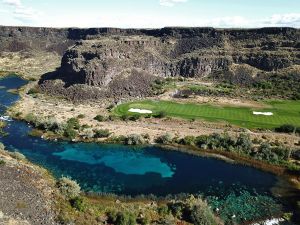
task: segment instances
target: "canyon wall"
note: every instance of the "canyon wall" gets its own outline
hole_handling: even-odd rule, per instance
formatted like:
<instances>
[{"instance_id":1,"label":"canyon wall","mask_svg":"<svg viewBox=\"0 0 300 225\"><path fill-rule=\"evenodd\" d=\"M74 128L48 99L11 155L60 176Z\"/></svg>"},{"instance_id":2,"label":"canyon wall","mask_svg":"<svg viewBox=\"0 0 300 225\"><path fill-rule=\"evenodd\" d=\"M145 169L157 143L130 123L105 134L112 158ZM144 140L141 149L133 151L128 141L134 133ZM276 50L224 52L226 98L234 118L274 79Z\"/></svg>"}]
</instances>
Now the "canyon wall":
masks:
<instances>
[{"instance_id":1,"label":"canyon wall","mask_svg":"<svg viewBox=\"0 0 300 225\"><path fill-rule=\"evenodd\" d=\"M232 65L241 64L246 64L259 71L265 72L276 71L300 64L300 30L291 28L232 29L196 28L183 28L141 29L95 28L86 29L72 28L61 29L21 27L0 27L0 52L32 51L55 52L62 57L60 68L55 73L44 75L41 81L42 87L53 86L54 80L62 80L64 88L74 85L84 85L106 89L110 89L121 80L126 84L124 88L129 90L128 84L133 82L133 78L138 83L142 83L137 79L147 77L176 77L176 76L201 78L216 72L228 71ZM152 78L147 80L152 81Z\"/></svg>"}]
</instances>

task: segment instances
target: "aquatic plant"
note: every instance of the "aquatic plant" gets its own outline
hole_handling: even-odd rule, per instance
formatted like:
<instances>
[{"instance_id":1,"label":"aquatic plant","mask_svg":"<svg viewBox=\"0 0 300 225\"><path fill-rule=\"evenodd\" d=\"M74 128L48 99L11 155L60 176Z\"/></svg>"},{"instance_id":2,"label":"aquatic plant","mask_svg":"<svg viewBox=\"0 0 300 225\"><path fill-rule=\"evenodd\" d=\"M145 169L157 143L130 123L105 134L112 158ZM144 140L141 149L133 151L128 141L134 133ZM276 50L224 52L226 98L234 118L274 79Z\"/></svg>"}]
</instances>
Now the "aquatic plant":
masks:
<instances>
[{"instance_id":1,"label":"aquatic plant","mask_svg":"<svg viewBox=\"0 0 300 225\"><path fill-rule=\"evenodd\" d=\"M272 198L268 196L253 194L247 191L242 191L239 193L231 193L223 198L219 198L214 196L207 197L208 203L217 214L224 220L226 224L236 223L239 224L246 221L257 220L263 218L268 218L281 213L281 206Z\"/></svg>"}]
</instances>

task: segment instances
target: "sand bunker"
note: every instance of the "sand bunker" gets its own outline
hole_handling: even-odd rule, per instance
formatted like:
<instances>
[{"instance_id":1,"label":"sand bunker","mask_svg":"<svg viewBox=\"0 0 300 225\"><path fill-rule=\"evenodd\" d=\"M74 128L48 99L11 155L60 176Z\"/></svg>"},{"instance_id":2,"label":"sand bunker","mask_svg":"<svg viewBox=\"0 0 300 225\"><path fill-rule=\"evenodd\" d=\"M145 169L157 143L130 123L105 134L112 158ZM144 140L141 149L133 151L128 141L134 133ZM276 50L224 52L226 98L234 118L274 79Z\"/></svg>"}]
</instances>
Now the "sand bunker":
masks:
<instances>
[{"instance_id":1,"label":"sand bunker","mask_svg":"<svg viewBox=\"0 0 300 225\"><path fill-rule=\"evenodd\" d=\"M130 108L128 111L130 112L144 114L150 114L153 112L151 110L147 110L141 109Z\"/></svg>"},{"instance_id":2,"label":"sand bunker","mask_svg":"<svg viewBox=\"0 0 300 225\"><path fill-rule=\"evenodd\" d=\"M271 116L274 114L271 112L255 112L254 110L253 115L262 115L267 116Z\"/></svg>"}]
</instances>

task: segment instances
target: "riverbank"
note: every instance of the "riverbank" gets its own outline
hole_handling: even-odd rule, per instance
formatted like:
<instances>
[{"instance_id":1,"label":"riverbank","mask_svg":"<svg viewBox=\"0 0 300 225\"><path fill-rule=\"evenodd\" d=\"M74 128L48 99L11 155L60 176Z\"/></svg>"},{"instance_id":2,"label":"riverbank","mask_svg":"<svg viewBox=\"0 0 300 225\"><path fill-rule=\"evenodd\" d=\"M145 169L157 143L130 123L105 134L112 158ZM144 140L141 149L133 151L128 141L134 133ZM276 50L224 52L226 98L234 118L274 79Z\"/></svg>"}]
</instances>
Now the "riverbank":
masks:
<instances>
[{"instance_id":1,"label":"riverbank","mask_svg":"<svg viewBox=\"0 0 300 225\"><path fill-rule=\"evenodd\" d=\"M71 122L68 120L70 122L68 122L71 128L73 129L77 129L79 132L83 126L84 128L84 124L81 123L82 116L79 117L79 114L78 116L74 118L70 118L72 119ZM167 118L163 119L159 119L158 121L162 121L167 120L169 119ZM147 138L149 142L149 136L145 136L142 138ZM94 140L96 139L92 139L88 140L84 140L87 141L96 141ZM44 138L48 138L49 137L45 136L44 135L42 132L42 136L44 136ZM101 138L97 138L96 140L99 141L101 141ZM76 139L76 137L74 141L80 141L80 139ZM38 125L46 124L48 123L41 123ZM184 141L188 141L190 139L184 139ZM93 118L93 120L97 122L98 121ZM135 121L131 121L129 122L135 123ZM24 133L22 133L22 135L25 134L26 136L26 132ZM39 140L35 139L34 142ZM137 136L131 136L134 138ZM17 123L19 123L20 122L14 121ZM24 123L24 127L26 127L26 126ZM124 121L122 122L126 122L128 121ZM111 123L113 122L111 121L110 121ZM22 123L18 124L20 125ZM24 129L26 130L28 128ZM107 120L106 122L108 122ZM101 123L100 121L99 123ZM47 131L46 133L48 133ZM78 122L80 123L77 123Z\"/></svg>"}]
</instances>

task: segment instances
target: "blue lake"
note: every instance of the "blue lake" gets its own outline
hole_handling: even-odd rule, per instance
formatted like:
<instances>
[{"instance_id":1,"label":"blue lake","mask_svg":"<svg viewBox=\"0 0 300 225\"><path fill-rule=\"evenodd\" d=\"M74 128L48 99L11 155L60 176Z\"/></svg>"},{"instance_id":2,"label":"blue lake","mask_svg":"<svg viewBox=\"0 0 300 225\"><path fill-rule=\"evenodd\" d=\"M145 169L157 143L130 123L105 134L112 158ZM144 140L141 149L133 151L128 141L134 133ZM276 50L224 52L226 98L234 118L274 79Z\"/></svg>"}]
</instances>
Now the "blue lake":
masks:
<instances>
[{"instance_id":1,"label":"blue lake","mask_svg":"<svg viewBox=\"0 0 300 225\"><path fill-rule=\"evenodd\" d=\"M276 176L253 168L236 164L230 164L217 159L195 156L174 151L167 151L155 146L141 147L135 147L119 145L108 145L92 143L79 143L57 142L49 141L34 137L27 136L31 128L26 123L18 121L11 121L5 129L10 134L5 137L0 137L0 141L4 143L10 151L17 150L24 154L29 160L43 166L53 173L55 177L69 176L78 181L80 185L85 191L102 192L108 192L118 194L134 195L141 194L152 194L163 196L170 194L187 193L201 193L205 195L223 196L232 191L237 192L242 190L246 190L252 193L271 195L270 188L274 186L277 180ZM7 92L8 89L17 88L25 84L25 81L15 76L9 76L0 80L0 113L4 114L7 106L9 106L18 100L18 95Z\"/></svg>"}]
</instances>

